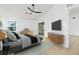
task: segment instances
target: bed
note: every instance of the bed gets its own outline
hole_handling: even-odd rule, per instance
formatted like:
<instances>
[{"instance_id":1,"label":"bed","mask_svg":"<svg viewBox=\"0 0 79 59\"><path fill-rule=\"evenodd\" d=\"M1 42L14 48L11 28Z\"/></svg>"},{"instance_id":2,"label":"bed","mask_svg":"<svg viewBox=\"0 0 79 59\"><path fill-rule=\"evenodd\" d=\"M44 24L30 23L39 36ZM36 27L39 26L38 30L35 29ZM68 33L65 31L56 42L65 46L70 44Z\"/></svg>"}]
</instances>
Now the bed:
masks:
<instances>
[{"instance_id":1,"label":"bed","mask_svg":"<svg viewBox=\"0 0 79 59\"><path fill-rule=\"evenodd\" d=\"M30 35L17 34L16 32L6 31L7 38L4 42L3 45L4 47L8 46L10 46L8 47L12 49L11 52L15 52L19 50L17 49L21 50L30 46L40 44L41 42L41 40L39 36L37 35L34 36ZM16 48L16 49L15 50L15 48ZM9 49L9 50L10 50L11 49Z\"/></svg>"}]
</instances>

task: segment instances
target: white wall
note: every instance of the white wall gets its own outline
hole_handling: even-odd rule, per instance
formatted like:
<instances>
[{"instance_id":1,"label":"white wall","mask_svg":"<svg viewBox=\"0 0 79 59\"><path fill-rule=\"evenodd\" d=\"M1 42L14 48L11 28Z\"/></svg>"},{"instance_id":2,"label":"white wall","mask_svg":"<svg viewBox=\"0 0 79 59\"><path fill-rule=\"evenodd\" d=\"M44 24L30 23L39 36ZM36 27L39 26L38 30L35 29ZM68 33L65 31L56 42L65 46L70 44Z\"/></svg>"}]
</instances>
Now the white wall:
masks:
<instances>
[{"instance_id":1,"label":"white wall","mask_svg":"<svg viewBox=\"0 0 79 59\"><path fill-rule=\"evenodd\" d=\"M37 34L38 33L38 24L37 23L44 21L45 23L45 37L49 36L48 35L48 32L55 32L56 33L65 35L64 43L64 47L68 48L69 46L69 41L68 28L68 22L69 18L68 15L68 11L65 5L60 5L62 4L58 5L59 4L55 5L54 5L50 11L38 19L37 20L36 27L37 29L35 30ZM51 24L53 21L60 20L61 18L62 22L62 31L57 31L51 30Z\"/></svg>"},{"instance_id":2,"label":"white wall","mask_svg":"<svg viewBox=\"0 0 79 59\"><path fill-rule=\"evenodd\" d=\"M29 28L33 30L34 30L33 27L33 23L34 25L33 20L23 19L16 18L12 17L2 17L1 20L2 18L4 28L6 31L7 27L7 22L10 21L16 21L16 32L20 32L21 31L25 28Z\"/></svg>"},{"instance_id":3,"label":"white wall","mask_svg":"<svg viewBox=\"0 0 79 59\"><path fill-rule=\"evenodd\" d=\"M29 28L34 31L34 27L33 29L34 25L34 20L26 19L28 18L23 17L24 15L21 17L20 13L19 15L14 14L14 12L9 13L11 12L7 12L3 9L0 9L0 20L4 21L3 22L4 29L7 29L7 21L8 21L12 20L13 22L13 20L16 21L16 32L19 32L25 28Z\"/></svg>"},{"instance_id":4,"label":"white wall","mask_svg":"<svg viewBox=\"0 0 79 59\"><path fill-rule=\"evenodd\" d=\"M69 34L72 35L78 35L79 37L79 13L74 14L70 15L69 24ZM73 17L76 17L76 19L73 19Z\"/></svg>"},{"instance_id":5,"label":"white wall","mask_svg":"<svg viewBox=\"0 0 79 59\"><path fill-rule=\"evenodd\" d=\"M37 35L38 31L38 23L44 21L45 23L45 29L44 27L45 31L45 37L49 36L48 35L48 32L53 32L57 33L62 34L65 36L64 41L64 47L67 48L69 47L69 43L68 30L68 11L65 5L61 4L56 4L58 5L54 5L51 10L47 13L43 15L43 16L36 20L35 21L33 20L22 19L10 17L4 17L0 18L4 21L4 25L6 29L6 25L5 25L7 21L13 19L11 20L16 20L17 24L17 28L16 31L19 31L23 29L29 27L27 28L31 28ZM51 30L51 24L53 21L60 20L61 18L62 22L62 31L55 31Z\"/></svg>"}]
</instances>

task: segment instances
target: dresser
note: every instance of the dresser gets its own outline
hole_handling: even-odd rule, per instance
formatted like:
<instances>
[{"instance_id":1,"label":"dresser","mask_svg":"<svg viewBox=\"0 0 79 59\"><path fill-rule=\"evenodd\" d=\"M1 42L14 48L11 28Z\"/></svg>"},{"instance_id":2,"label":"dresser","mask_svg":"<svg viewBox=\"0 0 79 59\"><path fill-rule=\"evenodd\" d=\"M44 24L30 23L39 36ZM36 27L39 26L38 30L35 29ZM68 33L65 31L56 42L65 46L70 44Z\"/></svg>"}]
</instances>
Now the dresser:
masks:
<instances>
[{"instance_id":1,"label":"dresser","mask_svg":"<svg viewBox=\"0 0 79 59\"><path fill-rule=\"evenodd\" d=\"M48 34L48 38L55 44L61 45L62 44L63 44L64 39L64 35L57 34L49 32Z\"/></svg>"}]
</instances>

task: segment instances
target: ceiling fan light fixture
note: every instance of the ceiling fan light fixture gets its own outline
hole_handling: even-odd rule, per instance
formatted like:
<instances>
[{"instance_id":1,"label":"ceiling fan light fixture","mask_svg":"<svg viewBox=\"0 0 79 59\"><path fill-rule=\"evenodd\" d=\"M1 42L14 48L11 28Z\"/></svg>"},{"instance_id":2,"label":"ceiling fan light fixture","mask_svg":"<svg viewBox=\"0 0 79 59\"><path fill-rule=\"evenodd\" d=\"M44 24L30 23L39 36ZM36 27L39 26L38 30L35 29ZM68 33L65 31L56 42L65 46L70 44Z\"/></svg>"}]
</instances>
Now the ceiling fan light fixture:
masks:
<instances>
[{"instance_id":1,"label":"ceiling fan light fixture","mask_svg":"<svg viewBox=\"0 0 79 59\"><path fill-rule=\"evenodd\" d=\"M28 14L26 11L25 14Z\"/></svg>"},{"instance_id":2,"label":"ceiling fan light fixture","mask_svg":"<svg viewBox=\"0 0 79 59\"><path fill-rule=\"evenodd\" d=\"M33 12L32 14L34 15L36 13Z\"/></svg>"}]
</instances>

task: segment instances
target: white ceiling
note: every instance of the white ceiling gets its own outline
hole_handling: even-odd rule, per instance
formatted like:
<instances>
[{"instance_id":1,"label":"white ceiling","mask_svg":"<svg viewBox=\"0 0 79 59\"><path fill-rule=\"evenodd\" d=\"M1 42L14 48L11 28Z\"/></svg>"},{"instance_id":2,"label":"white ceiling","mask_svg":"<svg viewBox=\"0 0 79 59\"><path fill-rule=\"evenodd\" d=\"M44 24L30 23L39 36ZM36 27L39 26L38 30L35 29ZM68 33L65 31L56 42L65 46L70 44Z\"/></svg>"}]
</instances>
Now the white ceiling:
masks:
<instances>
[{"instance_id":1,"label":"white ceiling","mask_svg":"<svg viewBox=\"0 0 79 59\"><path fill-rule=\"evenodd\" d=\"M31 12L26 8L28 7L32 8L31 4L0 4L0 16L5 17L3 16L10 17L17 17L25 19L36 19L44 14L49 10L52 8L53 4L36 4L35 6L35 10L43 12L40 14L35 14L33 15L25 14L26 10L29 14Z\"/></svg>"},{"instance_id":2,"label":"white ceiling","mask_svg":"<svg viewBox=\"0 0 79 59\"><path fill-rule=\"evenodd\" d=\"M73 7L69 9L69 15L73 15L74 14L79 13L79 4L74 4L74 6Z\"/></svg>"}]
</instances>

